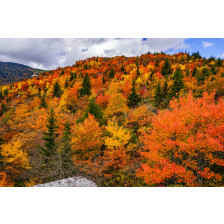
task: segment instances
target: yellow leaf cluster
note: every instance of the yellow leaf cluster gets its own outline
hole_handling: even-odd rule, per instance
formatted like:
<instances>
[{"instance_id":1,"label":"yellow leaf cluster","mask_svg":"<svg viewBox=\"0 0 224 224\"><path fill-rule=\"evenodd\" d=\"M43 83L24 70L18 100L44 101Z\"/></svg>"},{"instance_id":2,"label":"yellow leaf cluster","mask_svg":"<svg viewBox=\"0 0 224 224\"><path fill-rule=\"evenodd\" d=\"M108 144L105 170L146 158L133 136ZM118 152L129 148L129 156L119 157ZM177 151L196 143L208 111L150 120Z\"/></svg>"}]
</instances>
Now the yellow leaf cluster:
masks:
<instances>
[{"instance_id":1,"label":"yellow leaf cluster","mask_svg":"<svg viewBox=\"0 0 224 224\"><path fill-rule=\"evenodd\" d=\"M123 146L127 144L131 138L131 135L129 130L121 126L118 126L117 122L114 117L112 119L108 121L108 123L106 127L106 129L109 133L109 137L108 135L105 139L105 144L106 144L108 148L117 147Z\"/></svg>"},{"instance_id":2,"label":"yellow leaf cluster","mask_svg":"<svg viewBox=\"0 0 224 224\"><path fill-rule=\"evenodd\" d=\"M14 141L16 142L11 143L7 143L2 146L2 155L4 158L5 162L11 165L10 169L11 168L15 168L16 169L18 168L29 169L29 162L27 153L22 149L23 145L21 141L19 140Z\"/></svg>"},{"instance_id":3,"label":"yellow leaf cluster","mask_svg":"<svg viewBox=\"0 0 224 224\"><path fill-rule=\"evenodd\" d=\"M108 105L105 111L106 117L111 117L116 114L117 115L122 114L126 114L128 111L129 110L126 104L126 100L124 96L120 93L114 93L114 94L110 96L110 100Z\"/></svg>"}]
</instances>

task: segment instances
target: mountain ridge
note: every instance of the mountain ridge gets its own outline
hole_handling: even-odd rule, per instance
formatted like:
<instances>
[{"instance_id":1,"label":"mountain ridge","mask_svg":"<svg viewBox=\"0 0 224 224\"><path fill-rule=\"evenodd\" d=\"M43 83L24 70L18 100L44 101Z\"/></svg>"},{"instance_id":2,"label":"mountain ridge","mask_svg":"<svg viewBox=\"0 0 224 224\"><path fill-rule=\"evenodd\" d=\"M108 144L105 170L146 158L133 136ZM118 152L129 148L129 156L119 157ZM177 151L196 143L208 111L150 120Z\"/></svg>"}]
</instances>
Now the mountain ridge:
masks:
<instances>
[{"instance_id":1,"label":"mountain ridge","mask_svg":"<svg viewBox=\"0 0 224 224\"><path fill-rule=\"evenodd\" d=\"M0 81L1 85L10 84L14 82L22 81L24 79L31 78L33 74L38 73L38 74L45 71L40 69L39 69L28 66L23 64L12 62L1 62L0 60Z\"/></svg>"}]
</instances>

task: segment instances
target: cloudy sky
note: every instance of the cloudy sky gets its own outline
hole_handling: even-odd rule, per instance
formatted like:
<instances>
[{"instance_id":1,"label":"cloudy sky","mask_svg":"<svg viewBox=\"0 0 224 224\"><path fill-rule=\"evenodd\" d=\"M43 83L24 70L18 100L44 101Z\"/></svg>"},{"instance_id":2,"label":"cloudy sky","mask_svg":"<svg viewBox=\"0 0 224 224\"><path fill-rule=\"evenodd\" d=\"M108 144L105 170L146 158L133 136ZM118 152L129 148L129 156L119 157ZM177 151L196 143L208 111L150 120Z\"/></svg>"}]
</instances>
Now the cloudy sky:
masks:
<instances>
[{"instance_id":1,"label":"cloudy sky","mask_svg":"<svg viewBox=\"0 0 224 224\"><path fill-rule=\"evenodd\" d=\"M36 38L0 38L0 61L21 63L35 68L46 69L54 69L56 68L74 64L78 60L94 56L105 56L109 57L122 55L129 56L136 56L149 52L158 52L162 51L169 54L177 53L181 51L186 51L190 53L197 51L204 57L208 57L212 56L224 58L224 39L193 38L189 39L179 38L122 38L100 38L81 38L83 39L75 38L42 38L44 39Z\"/></svg>"}]
</instances>

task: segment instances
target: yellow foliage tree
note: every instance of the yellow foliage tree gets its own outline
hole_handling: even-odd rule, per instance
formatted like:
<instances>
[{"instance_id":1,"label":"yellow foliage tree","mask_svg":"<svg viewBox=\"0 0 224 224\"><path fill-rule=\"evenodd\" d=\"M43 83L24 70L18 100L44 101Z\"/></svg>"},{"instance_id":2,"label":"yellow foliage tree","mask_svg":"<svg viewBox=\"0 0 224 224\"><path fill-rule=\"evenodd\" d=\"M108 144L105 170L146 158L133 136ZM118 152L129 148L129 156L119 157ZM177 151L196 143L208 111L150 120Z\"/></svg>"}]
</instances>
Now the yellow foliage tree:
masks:
<instances>
[{"instance_id":1,"label":"yellow foliage tree","mask_svg":"<svg viewBox=\"0 0 224 224\"><path fill-rule=\"evenodd\" d=\"M10 176L16 177L18 175L23 171L30 168L29 163L28 155L23 149L23 143L19 140L17 140L11 143L6 143L2 145L2 148L1 153L4 159L3 160L4 163L7 171L10 172Z\"/></svg>"},{"instance_id":2,"label":"yellow foliage tree","mask_svg":"<svg viewBox=\"0 0 224 224\"><path fill-rule=\"evenodd\" d=\"M131 135L129 130L121 126L118 126L117 122L115 119L115 117L112 118L112 119L108 121L108 123L106 127L106 130L109 134L110 135L105 138L105 143L108 148L119 147L126 145L130 140L131 139Z\"/></svg>"},{"instance_id":3,"label":"yellow foliage tree","mask_svg":"<svg viewBox=\"0 0 224 224\"><path fill-rule=\"evenodd\" d=\"M114 93L114 94L110 96L109 104L108 105L105 111L106 118L107 117L112 117L114 115L126 114L129 110L129 109L126 104L126 100L124 96L120 93Z\"/></svg>"}]
</instances>

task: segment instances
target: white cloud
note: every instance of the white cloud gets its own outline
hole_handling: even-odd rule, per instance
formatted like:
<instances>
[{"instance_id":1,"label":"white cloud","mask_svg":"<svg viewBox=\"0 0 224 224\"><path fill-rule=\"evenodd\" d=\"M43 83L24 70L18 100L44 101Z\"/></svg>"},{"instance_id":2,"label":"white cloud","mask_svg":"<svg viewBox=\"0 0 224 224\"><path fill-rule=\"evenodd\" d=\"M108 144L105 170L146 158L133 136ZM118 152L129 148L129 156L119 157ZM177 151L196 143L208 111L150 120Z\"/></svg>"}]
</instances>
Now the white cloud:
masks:
<instances>
[{"instance_id":1,"label":"white cloud","mask_svg":"<svg viewBox=\"0 0 224 224\"><path fill-rule=\"evenodd\" d=\"M213 42L202 41L203 47L205 48L212 47L214 45Z\"/></svg>"},{"instance_id":2,"label":"white cloud","mask_svg":"<svg viewBox=\"0 0 224 224\"><path fill-rule=\"evenodd\" d=\"M222 53L222 54L217 56L217 57L224 58L224 53Z\"/></svg>"},{"instance_id":3,"label":"white cloud","mask_svg":"<svg viewBox=\"0 0 224 224\"><path fill-rule=\"evenodd\" d=\"M112 57L121 55L130 56L138 56L149 51L153 53L156 52L165 51L173 48L174 50L187 48L190 47L185 43L185 39L177 38L150 38L145 40L138 38L74 38L66 38L62 39L56 38L47 38L41 39L33 38L25 39L21 38L7 39L2 38L0 41L0 61L10 61L24 64L44 69L54 69L60 66L61 67L74 64L78 60L94 56Z\"/></svg>"}]
</instances>

